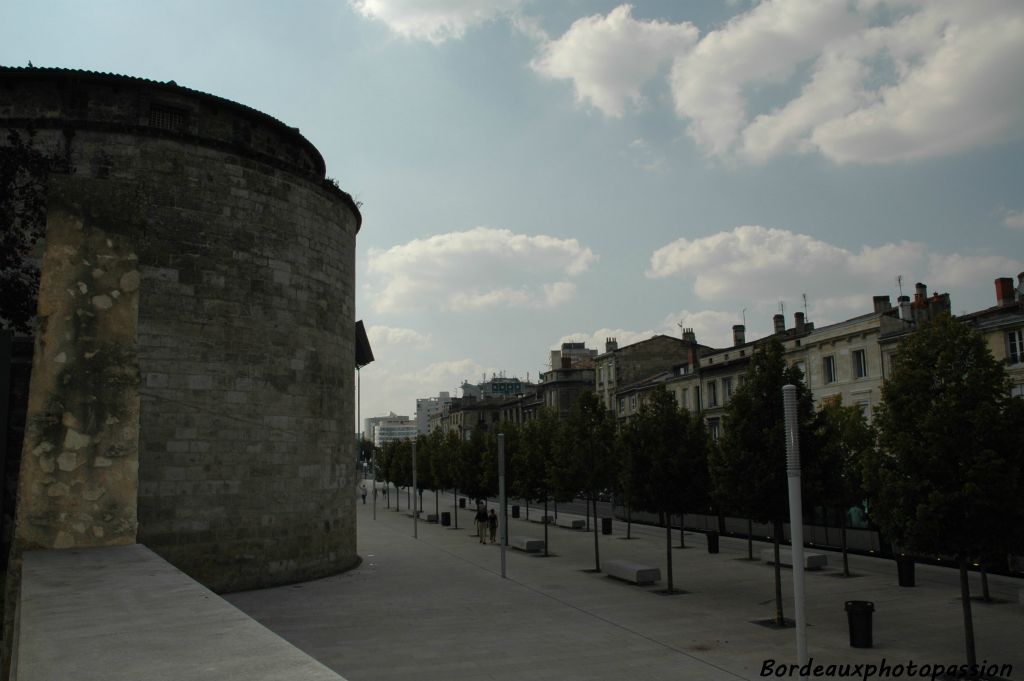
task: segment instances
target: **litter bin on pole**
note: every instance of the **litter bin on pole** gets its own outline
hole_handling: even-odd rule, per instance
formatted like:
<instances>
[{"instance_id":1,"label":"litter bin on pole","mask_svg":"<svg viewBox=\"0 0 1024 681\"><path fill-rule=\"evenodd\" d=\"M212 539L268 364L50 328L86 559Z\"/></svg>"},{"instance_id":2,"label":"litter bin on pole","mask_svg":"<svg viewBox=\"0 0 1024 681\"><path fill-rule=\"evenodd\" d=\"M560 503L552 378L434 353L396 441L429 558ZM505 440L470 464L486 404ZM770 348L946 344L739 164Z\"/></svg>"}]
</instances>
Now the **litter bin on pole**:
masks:
<instances>
[{"instance_id":1,"label":"litter bin on pole","mask_svg":"<svg viewBox=\"0 0 1024 681\"><path fill-rule=\"evenodd\" d=\"M719 533L716 531L709 531L706 533L707 545L707 550L709 554L715 554L719 553Z\"/></svg>"},{"instance_id":2,"label":"litter bin on pole","mask_svg":"<svg viewBox=\"0 0 1024 681\"><path fill-rule=\"evenodd\" d=\"M512 505L511 508L511 514L512 518L520 518L520 506L518 505Z\"/></svg>"},{"instance_id":3,"label":"litter bin on pole","mask_svg":"<svg viewBox=\"0 0 1024 681\"><path fill-rule=\"evenodd\" d=\"M612 535L612 517L601 517L602 534L607 535Z\"/></svg>"},{"instance_id":4,"label":"litter bin on pole","mask_svg":"<svg viewBox=\"0 0 1024 681\"><path fill-rule=\"evenodd\" d=\"M912 556L901 555L896 558L898 573L898 583L900 587L915 587L915 562Z\"/></svg>"},{"instance_id":5,"label":"litter bin on pole","mask_svg":"<svg viewBox=\"0 0 1024 681\"><path fill-rule=\"evenodd\" d=\"M844 606L848 617L850 646L857 648L871 648L873 644L872 635L872 619L874 608L874 603L869 601L847 601Z\"/></svg>"},{"instance_id":6,"label":"litter bin on pole","mask_svg":"<svg viewBox=\"0 0 1024 681\"><path fill-rule=\"evenodd\" d=\"M466 498L460 496L459 501L459 508L466 508Z\"/></svg>"},{"instance_id":7,"label":"litter bin on pole","mask_svg":"<svg viewBox=\"0 0 1024 681\"><path fill-rule=\"evenodd\" d=\"M441 512L441 526L450 526L451 522L451 516L450 512Z\"/></svg>"}]
</instances>

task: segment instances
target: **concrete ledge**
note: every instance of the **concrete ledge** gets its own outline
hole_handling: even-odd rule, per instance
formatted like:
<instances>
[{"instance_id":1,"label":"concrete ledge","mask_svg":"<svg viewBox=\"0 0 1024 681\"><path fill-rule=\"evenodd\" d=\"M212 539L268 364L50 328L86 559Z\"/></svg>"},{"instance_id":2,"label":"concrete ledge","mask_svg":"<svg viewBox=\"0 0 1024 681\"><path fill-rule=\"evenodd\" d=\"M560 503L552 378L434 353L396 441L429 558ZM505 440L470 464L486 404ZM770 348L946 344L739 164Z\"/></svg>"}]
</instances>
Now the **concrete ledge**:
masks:
<instances>
[{"instance_id":1,"label":"concrete ledge","mask_svg":"<svg viewBox=\"0 0 1024 681\"><path fill-rule=\"evenodd\" d=\"M79 681L224 681L278 681L282 679L305 681L344 681L343 678L258 623L163 560L144 545L25 552L17 612L19 623L11 679L26 681L49 679L75 679Z\"/></svg>"},{"instance_id":2,"label":"concrete ledge","mask_svg":"<svg viewBox=\"0 0 1024 681\"><path fill-rule=\"evenodd\" d=\"M659 581L661 577L660 568L641 564L623 560L608 560L603 563L602 567L606 574L613 577L638 584L650 584Z\"/></svg>"},{"instance_id":3,"label":"concrete ledge","mask_svg":"<svg viewBox=\"0 0 1024 681\"><path fill-rule=\"evenodd\" d=\"M816 570L827 566L828 562L828 558L825 554L809 552L805 550L804 555L804 567L808 570ZM792 566L792 550L780 548L780 564L786 566ZM770 548L761 550L760 556L762 561L770 564L774 564L774 548Z\"/></svg>"},{"instance_id":4,"label":"concrete ledge","mask_svg":"<svg viewBox=\"0 0 1024 681\"><path fill-rule=\"evenodd\" d=\"M537 539L525 536L516 535L508 537L509 545L525 552L535 552L543 550L545 542L541 539Z\"/></svg>"},{"instance_id":5,"label":"concrete ledge","mask_svg":"<svg viewBox=\"0 0 1024 681\"><path fill-rule=\"evenodd\" d=\"M583 519L563 517L557 521L557 525L560 527L576 530L581 530L585 528L585 522Z\"/></svg>"}]
</instances>

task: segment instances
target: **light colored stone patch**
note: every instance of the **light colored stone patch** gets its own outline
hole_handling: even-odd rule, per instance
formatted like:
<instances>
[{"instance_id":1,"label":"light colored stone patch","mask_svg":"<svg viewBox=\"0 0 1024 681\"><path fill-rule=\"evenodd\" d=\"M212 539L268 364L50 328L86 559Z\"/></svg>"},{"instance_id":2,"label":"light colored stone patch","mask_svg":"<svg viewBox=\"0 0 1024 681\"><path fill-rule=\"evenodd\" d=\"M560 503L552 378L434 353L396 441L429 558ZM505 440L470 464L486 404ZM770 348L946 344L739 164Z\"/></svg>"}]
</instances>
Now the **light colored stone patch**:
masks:
<instances>
[{"instance_id":1,"label":"light colored stone patch","mask_svg":"<svg viewBox=\"0 0 1024 681\"><path fill-rule=\"evenodd\" d=\"M92 303L97 309L104 310L110 309L112 307L113 303L110 297L106 295L100 295L92 298Z\"/></svg>"},{"instance_id":2,"label":"light colored stone patch","mask_svg":"<svg viewBox=\"0 0 1024 681\"><path fill-rule=\"evenodd\" d=\"M95 268L92 272L92 276L94 279L98 279L104 276L105 272L103 269L99 268Z\"/></svg>"},{"instance_id":3,"label":"light colored stone patch","mask_svg":"<svg viewBox=\"0 0 1024 681\"><path fill-rule=\"evenodd\" d=\"M96 501L103 497L106 493L105 489L101 487L93 487L91 488L87 488L82 494L83 499L90 501Z\"/></svg>"},{"instance_id":4,"label":"light colored stone patch","mask_svg":"<svg viewBox=\"0 0 1024 681\"><path fill-rule=\"evenodd\" d=\"M98 468L103 467L110 467L112 464L112 460L106 457L101 456L97 456L94 461L93 466Z\"/></svg>"},{"instance_id":5,"label":"light colored stone patch","mask_svg":"<svg viewBox=\"0 0 1024 681\"><path fill-rule=\"evenodd\" d=\"M101 352L98 350L94 350L96 351L86 352L84 354L85 359L91 359Z\"/></svg>"},{"instance_id":6,"label":"light colored stone patch","mask_svg":"<svg viewBox=\"0 0 1024 681\"><path fill-rule=\"evenodd\" d=\"M54 543L54 547L58 549L75 547L75 543L73 535L64 531L59 531Z\"/></svg>"},{"instance_id":7,"label":"light colored stone patch","mask_svg":"<svg viewBox=\"0 0 1024 681\"><path fill-rule=\"evenodd\" d=\"M39 458L38 462L41 469L44 473L53 473L56 467L56 462L54 457L44 455Z\"/></svg>"},{"instance_id":8,"label":"light colored stone patch","mask_svg":"<svg viewBox=\"0 0 1024 681\"><path fill-rule=\"evenodd\" d=\"M76 452L64 451L57 458L57 466L63 471L74 471L79 465L78 455Z\"/></svg>"},{"instance_id":9,"label":"light colored stone patch","mask_svg":"<svg viewBox=\"0 0 1024 681\"><path fill-rule=\"evenodd\" d=\"M76 283L80 292L80 293L84 294L88 292L88 286L83 282L80 281Z\"/></svg>"},{"instance_id":10,"label":"light colored stone patch","mask_svg":"<svg viewBox=\"0 0 1024 681\"><path fill-rule=\"evenodd\" d=\"M80 430L82 427L78 418L71 412L65 411L62 416L62 424L69 429Z\"/></svg>"},{"instance_id":11,"label":"light colored stone patch","mask_svg":"<svg viewBox=\"0 0 1024 681\"><path fill-rule=\"evenodd\" d=\"M54 497L65 496L70 491L68 485L58 482L49 486L47 490L47 495L50 497Z\"/></svg>"},{"instance_id":12,"label":"light colored stone patch","mask_svg":"<svg viewBox=\"0 0 1024 681\"><path fill-rule=\"evenodd\" d=\"M104 529L100 526L93 526L92 531L93 535L97 538L102 538L105 534Z\"/></svg>"},{"instance_id":13,"label":"light colored stone patch","mask_svg":"<svg viewBox=\"0 0 1024 681\"><path fill-rule=\"evenodd\" d=\"M54 362L60 364L66 363L67 359L67 356L65 352L61 352L54 358Z\"/></svg>"},{"instance_id":14,"label":"light colored stone patch","mask_svg":"<svg viewBox=\"0 0 1024 681\"><path fill-rule=\"evenodd\" d=\"M138 290L140 283L140 276L138 271L132 271L126 273L120 277L119 284L120 289L126 292L132 292Z\"/></svg>"},{"instance_id":15,"label":"light colored stone patch","mask_svg":"<svg viewBox=\"0 0 1024 681\"><path fill-rule=\"evenodd\" d=\"M73 429L69 428L66 434L64 442L64 449L77 450L87 446L92 443L92 438Z\"/></svg>"},{"instance_id":16,"label":"light colored stone patch","mask_svg":"<svg viewBox=\"0 0 1024 681\"><path fill-rule=\"evenodd\" d=\"M120 291L116 290L112 290L110 294L112 298L116 299L115 300L119 298L121 294Z\"/></svg>"},{"instance_id":17,"label":"light colored stone patch","mask_svg":"<svg viewBox=\"0 0 1024 681\"><path fill-rule=\"evenodd\" d=\"M39 456L54 449L54 445L49 442L42 442L32 450L33 455Z\"/></svg>"}]
</instances>

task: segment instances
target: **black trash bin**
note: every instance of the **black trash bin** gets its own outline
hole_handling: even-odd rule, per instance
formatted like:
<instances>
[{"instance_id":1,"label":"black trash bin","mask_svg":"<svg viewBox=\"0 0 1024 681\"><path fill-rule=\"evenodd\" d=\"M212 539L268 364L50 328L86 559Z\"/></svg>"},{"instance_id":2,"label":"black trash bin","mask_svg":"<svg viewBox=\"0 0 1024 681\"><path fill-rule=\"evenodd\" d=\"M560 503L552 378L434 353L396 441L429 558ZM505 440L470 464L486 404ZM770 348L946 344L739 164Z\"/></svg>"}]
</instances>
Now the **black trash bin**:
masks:
<instances>
[{"instance_id":1,"label":"black trash bin","mask_svg":"<svg viewBox=\"0 0 1024 681\"><path fill-rule=\"evenodd\" d=\"M451 522L451 516L450 512L441 512L441 526L450 526Z\"/></svg>"},{"instance_id":2,"label":"black trash bin","mask_svg":"<svg viewBox=\"0 0 1024 681\"><path fill-rule=\"evenodd\" d=\"M850 646L857 648L869 648L873 646L872 633L872 617L874 609L874 603L869 601L846 601L845 608L848 617Z\"/></svg>"},{"instance_id":3,"label":"black trash bin","mask_svg":"<svg viewBox=\"0 0 1024 681\"><path fill-rule=\"evenodd\" d=\"M466 498L459 498L459 508L465 508L466 506Z\"/></svg>"},{"instance_id":4,"label":"black trash bin","mask_svg":"<svg viewBox=\"0 0 1024 681\"><path fill-rule=\"evenodd\" d=\"M512 518L520 518L520 506L518 505L512 505L511 508L511 514Z\"/></svg>"},{"instance_id":5,"label":"black trash bin","mask_svg":"<svg viewBox=\"0 0 1024 681\"><path fill-rule=\"evenodd\" d=\"M900 587L915 587L915 565L913 557L901 555L896 558L898 573L898 583Z\"/></svg>"},{"instance_id":6,"label":"black trash bin","mask_svg":"<svg viewBox=\"0 0 1024 681\"><path fill-rule=\"evenodd\" d=\"M605 517L601 518L601 522L602 534L607 535L612 535L612 517Z\"/></svg>"},{"instance_id":7,"label":"black trash bin","mask_svg":"<svg viewBox=\"0 0 1024 681\"><path fill-rule=\"evenodd\" d=\"M715 554L719 553L719 533L716 531L710 531L706 533L707 543L707 550L709 554Z\"/></svg>"}]
</instances>

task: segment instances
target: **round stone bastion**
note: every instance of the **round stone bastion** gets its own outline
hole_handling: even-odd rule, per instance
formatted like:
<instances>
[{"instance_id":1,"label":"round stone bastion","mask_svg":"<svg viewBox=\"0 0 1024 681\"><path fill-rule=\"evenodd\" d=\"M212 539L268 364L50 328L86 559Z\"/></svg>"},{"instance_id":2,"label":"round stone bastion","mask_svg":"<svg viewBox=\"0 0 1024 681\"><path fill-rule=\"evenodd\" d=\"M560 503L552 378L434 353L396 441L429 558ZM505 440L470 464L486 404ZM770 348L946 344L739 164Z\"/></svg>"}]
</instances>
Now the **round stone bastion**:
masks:
<instances>
[{"instance_id":1,"label":"round stone bastion","mask_svg":"<svg viewBox=\"0 0 1024 681\"><path fill-rule=\"evenodd\" d=\"M166 82L66 69L0 67L0 145L12 130L53 162L45 181L46 207L36 339L19 488L15 551L142 543L209 588L224 592L302 581L340 572L357 565L355 515L357 472L354 435L355 241L362 219L355 201L326 176L323 156L297 130L247 106Z\"/></svg>"}]
</instances>

